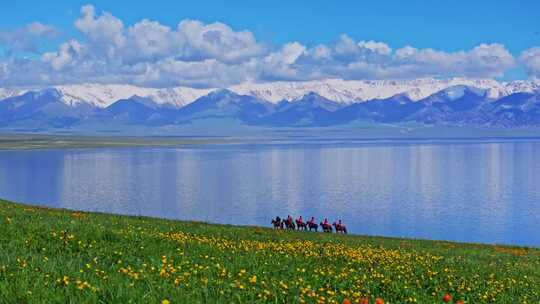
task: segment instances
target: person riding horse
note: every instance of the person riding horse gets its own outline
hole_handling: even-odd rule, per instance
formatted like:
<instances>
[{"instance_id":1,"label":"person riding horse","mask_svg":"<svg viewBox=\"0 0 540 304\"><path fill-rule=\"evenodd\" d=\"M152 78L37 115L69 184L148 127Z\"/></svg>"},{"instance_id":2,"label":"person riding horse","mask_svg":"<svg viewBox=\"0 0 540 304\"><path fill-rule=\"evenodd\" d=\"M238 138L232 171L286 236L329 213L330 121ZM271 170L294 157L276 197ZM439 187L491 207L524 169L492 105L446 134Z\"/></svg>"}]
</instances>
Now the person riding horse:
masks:
<instances>
[{"instance_id":1,"label":"person riding horse","mask_svg":"<svg viewBox=\"0 0 540 304\"><path fill-rule=\"evenodd\" d=\"M310 231L314 229L317 233L319 225L321 226L324 232L333 233L333 226L335 229L336 233L340 233L347 234L347 229L340 218L337 222L330 223L326 217L318 226L315 222L314 216L312 217L306 222L304 222L303 217L299 216L296 220L291 215L287 215L287 219L283 220L278 216L271 221L275 229L280 229L295 230L298 226L298 230L307 230L308 227Z\"/></svg>"},{"instance_id":2,"label":"person riding horse","mask_svg":"<svg viewBox=\"0 0 540 304\"><path fill-rule=\"evenodd\" d=\"M335 227L336 233L340 233L347 234L347 230L345 225L343 224L341 220L338 220L338 223L335 223L334 221L333 226Z\"/></svg>"},{"instance_id":3,"label":"person riding horse","mask_svg":"<svg viewBox=\"0 0 540 304\"><path fill-rule=\"evenodd\" d=\"M272 223L274 228L277 229L282 229L284 228L284 224L280 217L278 216L274 219L272 219L271 223Z\"/></svg>"},{"instance_id":4,"label":"person riding horse","mask_svg":"<svg viewBox=\"0 0 540 304\"><path fill-rule=\"evenodd\" d=\"M315 223L315 221L314 217L311 217L309 221L307 222L307 226L309 229L309 231L312 231L313 228L316 232L318 231L318 227L319 225Z\"/></svg>"},{"instance_id":5,"label":"person riding horse","mask_svg":"<svg viewBox=\"0 0 540 304\"><path fill-rule=\"evenodd\" d=\"M302 217L303 216L298 216L300 217L296 219L296 223L298 231L299 230L306 230L307 228L306 222L305 224Z\"/></svg>"},{"instance_id":6,"label":"person riding horse","mask_svg":"<svg viewBox=\"0 0 540 304\"><path fill-rule=\"evenodd\" d=\"M290 216L292 215L288 215L287 219L285 221L285 227L289 230L294 230L296 229L294 221L292 217Z\"/></svg>"},{"instance_id":7,"label":"person riding horse","mask_svg":"<svg viewBox=\"0 0 540 304\"><path fill-rule=\"evenodd\" d=\"M323 228L323 232L327 232L331 233L332 231L332 226L329 222L327 218L325 218L323 222L320 223L321 227Z\"/></svg>"}]
</instances>

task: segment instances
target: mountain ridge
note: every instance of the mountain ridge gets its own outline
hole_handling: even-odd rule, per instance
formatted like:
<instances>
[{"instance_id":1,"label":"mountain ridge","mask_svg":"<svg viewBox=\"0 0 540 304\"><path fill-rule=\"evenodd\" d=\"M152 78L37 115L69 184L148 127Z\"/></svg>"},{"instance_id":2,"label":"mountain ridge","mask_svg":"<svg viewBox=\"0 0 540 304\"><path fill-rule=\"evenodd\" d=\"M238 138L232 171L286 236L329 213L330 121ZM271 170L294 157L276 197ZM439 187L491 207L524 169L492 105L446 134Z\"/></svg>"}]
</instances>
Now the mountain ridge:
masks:
<instances>
[{"instance_id":1,"label":"mountain ridge","mask_svg":"<svg viewBox=\"0 0 540 304\"><path fill-rule=\"evenodd\" d=\"M311 92L333 101L348 104L376 99L386 99L398 94L405 94L412 100L417 101L444 89L458 85L462 85L486 90L489 97L495 99L518 92L532 92L540 89L540 81L521 81L501 82L490 79L471 79L461 78L439 79L425 78L412 80L365 80L361 81L333 79L312 81L257 83L240 84L225 88L240 95L248 95L273 103L278 103L284 100L293 101ZM208 88L204 89L185 87L157 88L149 88L130 85L108 84L77 84L75 85L62 85L49 87L61 93L63 103L73 106L82 103L86 103L99 108L104 108L121 99L127 99L135 95L152 99L158 104L174 108L180 108L219 88ZM50 88L0 88L0 101L10 97L19 96L29 91L39 91Z\"/></svg>"},{"instance_id":2,"label":"mountain ridge","mask_svg":"<svg viewBox=\"0 0 540 304\"><path fill-rule=\"evenodd\" d=\"M402 92L388 97L359 101L341 102L330 99L312 91L290 100L284 99L278 102L272 102L250 94L242 94L229 89L182 91L199 96L193 101L180 106L181 101L171 102L154 99L155 91L149 96L144 96L148 91L134 91L128 93L138 93L126 98L119 99L105 106L96 99L89 102L75 98L71 94L66 98L66 91L58 88L49 88L38 91L28 91L20 95L8 97L0 102L0 127L5 128L16 126L20 129L40 129L44 128L71 129L110 126L111 130L132 126L157 127L190 125L195 126L195 122L213 121L212 125L219 128L220 120L247 126L276 127L323 127L344 125L357 121L379 124L401 124L414 123L424 125L469 125L515 127L540 126L540 91L532 85L524 87L520 83L520 91L494 97L493 88L478 88L460 84L444 88L418 100L412 98L410 92ZM106 92L100 98L115 98L120 95ZM181 92L172 90L174 94Z\"/></svg>"}]
</instances>

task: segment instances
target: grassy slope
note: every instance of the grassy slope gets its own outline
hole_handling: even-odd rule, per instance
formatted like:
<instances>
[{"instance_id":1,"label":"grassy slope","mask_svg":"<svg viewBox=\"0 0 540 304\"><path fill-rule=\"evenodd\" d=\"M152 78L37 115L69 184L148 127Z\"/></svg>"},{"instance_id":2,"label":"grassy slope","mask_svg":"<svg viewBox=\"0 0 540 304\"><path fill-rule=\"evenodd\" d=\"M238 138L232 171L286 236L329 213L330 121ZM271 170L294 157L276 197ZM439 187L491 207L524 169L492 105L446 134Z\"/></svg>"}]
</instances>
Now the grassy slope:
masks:
<instances>
[{"instance_id":1,"label":"grassy slope","mask_svg":"<svg viewBox=\"0 0 540 304\"><path fill-rule=\"evenodd\" d=\"M0 201L0 303L163 303L221 303L295 303L304 301L308 303L341 303L345 297L357 302L362 297L369 297L372 304L377 296L389 303L442 303L442 296L447 292L467 303L540 303L540 250L536 249L383 238L333 235L303 232L277 232L266 228L226 226L145 218L86 213L41 208Z\"/></svg>"}]
</instances>

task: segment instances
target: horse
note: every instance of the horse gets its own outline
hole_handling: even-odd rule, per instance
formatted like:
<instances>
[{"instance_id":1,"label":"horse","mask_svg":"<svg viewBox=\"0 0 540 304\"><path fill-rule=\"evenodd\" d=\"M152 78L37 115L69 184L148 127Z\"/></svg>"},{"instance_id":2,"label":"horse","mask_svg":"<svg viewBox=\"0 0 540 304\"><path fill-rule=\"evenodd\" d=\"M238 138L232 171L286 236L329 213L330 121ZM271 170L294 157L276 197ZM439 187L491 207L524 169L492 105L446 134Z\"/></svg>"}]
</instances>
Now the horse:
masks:
<instances>
[{"instance_id":1,"label":"horse","mask_svg":"<svg viewBox=\"0 0 540 304\"><path fill-rule=\"evenodd\" d=\"M332 225L323 223L324 222L320 222L320 226L322 227L324 233L325 232L332 233L333 229L332 231Z\"/></svg>"},{"instance_id":2,"label":"horse","mask_svg":"<svg viewBox=\"0 0 540 304\"><path fill-rule=\"evenodd\" d=\"M283 221L287 230L295 230L296 228L296 227L293 220L291 219L287 219L283 220Z\"/></svg>"},{"instance_id":3,"label":"horse","mask_svg":"<svg viewBox=\"0 0 540 304\"><path fill-rule=\"evenodd\" d=\"M313 231L311 230L314 229L316 233L317 231L318 233L318 229L319 225L313 222L308 222L307 225L309 229L309 231Z\"/></svg>"},{"instance_id":4,"label":"horse","mask_svg":"<svg viewBox=\"0 0 540 304\"><path fill-rule=\"evenodd\" d=\"M345 225L333 222L335 223L331 224L335 227L336 233L340 233L347 234L347 230Z\"/></svg>"},{"instance_id":5,"label":"horse","mask_svg":"<svg viewBox=\"0 0 540 304\"><path fill-rule=\"evenodd\" d=\"M296 221L297 229L300 230L305 230L303 231L307 230L307 224L301 221L297 220L294 221Z\"/></svg>"},{"instance_id":6,"label":"horse","mask_svg":"<svg viewBox=\"0 0 540 304\"><path fill-rule=\"evenodd\" d=\"M272 221L271 222L275 230L276 229L284 229L284 225L283 220L275 218L277 219L272 219Z\"/></svg>"}]
</instances>

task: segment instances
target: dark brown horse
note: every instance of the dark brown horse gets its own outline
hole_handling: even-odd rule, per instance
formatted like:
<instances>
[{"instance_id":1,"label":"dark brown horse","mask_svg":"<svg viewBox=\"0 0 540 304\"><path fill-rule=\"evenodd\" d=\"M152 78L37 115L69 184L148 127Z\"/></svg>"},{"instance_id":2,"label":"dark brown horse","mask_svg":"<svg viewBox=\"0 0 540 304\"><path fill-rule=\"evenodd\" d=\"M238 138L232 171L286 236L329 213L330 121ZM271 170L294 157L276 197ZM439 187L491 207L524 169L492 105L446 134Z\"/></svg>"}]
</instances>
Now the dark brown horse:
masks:
<instances>
[{"instance_id":1,"label":"dark brown horse","mask_svg":"<svg viewBox=\"0 0 540 304\"><path fill-rule=\"evenodd\" d=\"M288 218L284 220L283 221L287 230L295 230L296 228L294 221L294 220Z\"/></svg>"},{"instance_id":2,"label":"dark brown horse","mask_svg":"<svg viewBox=\"0 0 540 304\"><path fill-rule=\"evenodd\" d=\"M284 229L284 223L278 216L276 219L272 219L272 221L271 222L275 230L276 229Z\"/></svg>"},{"instance_id":3,"label":"dark brown horse","mask_svg":"<svg viewBox=\"0 0 540 304\"><path fill-rule=\"evenodd\" d=\"M305 230L303 231L307 230L307 224L304 222L297 219L298 220L294 220L296 221L297 229L300 230Z\"/></svg>"},{"instance_id":4,"label":"dark brown horse","mask_svg":"<svg viewBox=\"0 0 540 304\"><path fill-rule=\"evenodd\" d=\"M309 231L312 231L314 228L315 232L318 232L318 229L319 225L313 222L308 222L307 225L309 229Z\"/></svg>"},{"instance_id":5,"label":"dark brown horse","mask_svg":"<svg viewBox=\"0 0 540 304\"><path fill-rule=\"evenodd\" d=\"M332 233L333 229L332 231L332 225L330 224L326 224L322 222L320 224L321 228L322 226L323 232L324 232Z\"/></svg>"},{"instance_id":6,"label":"dark brown horse","mask_svg":"<svg viewBox=\"0 0 540 304\"><path fill-rule=\"evenodd\" d=\"M345 225L338 223L334 222L332 225L335 227L336 233L340 233L347 234L347 230Z\"/></svg>"}]
</instances>

